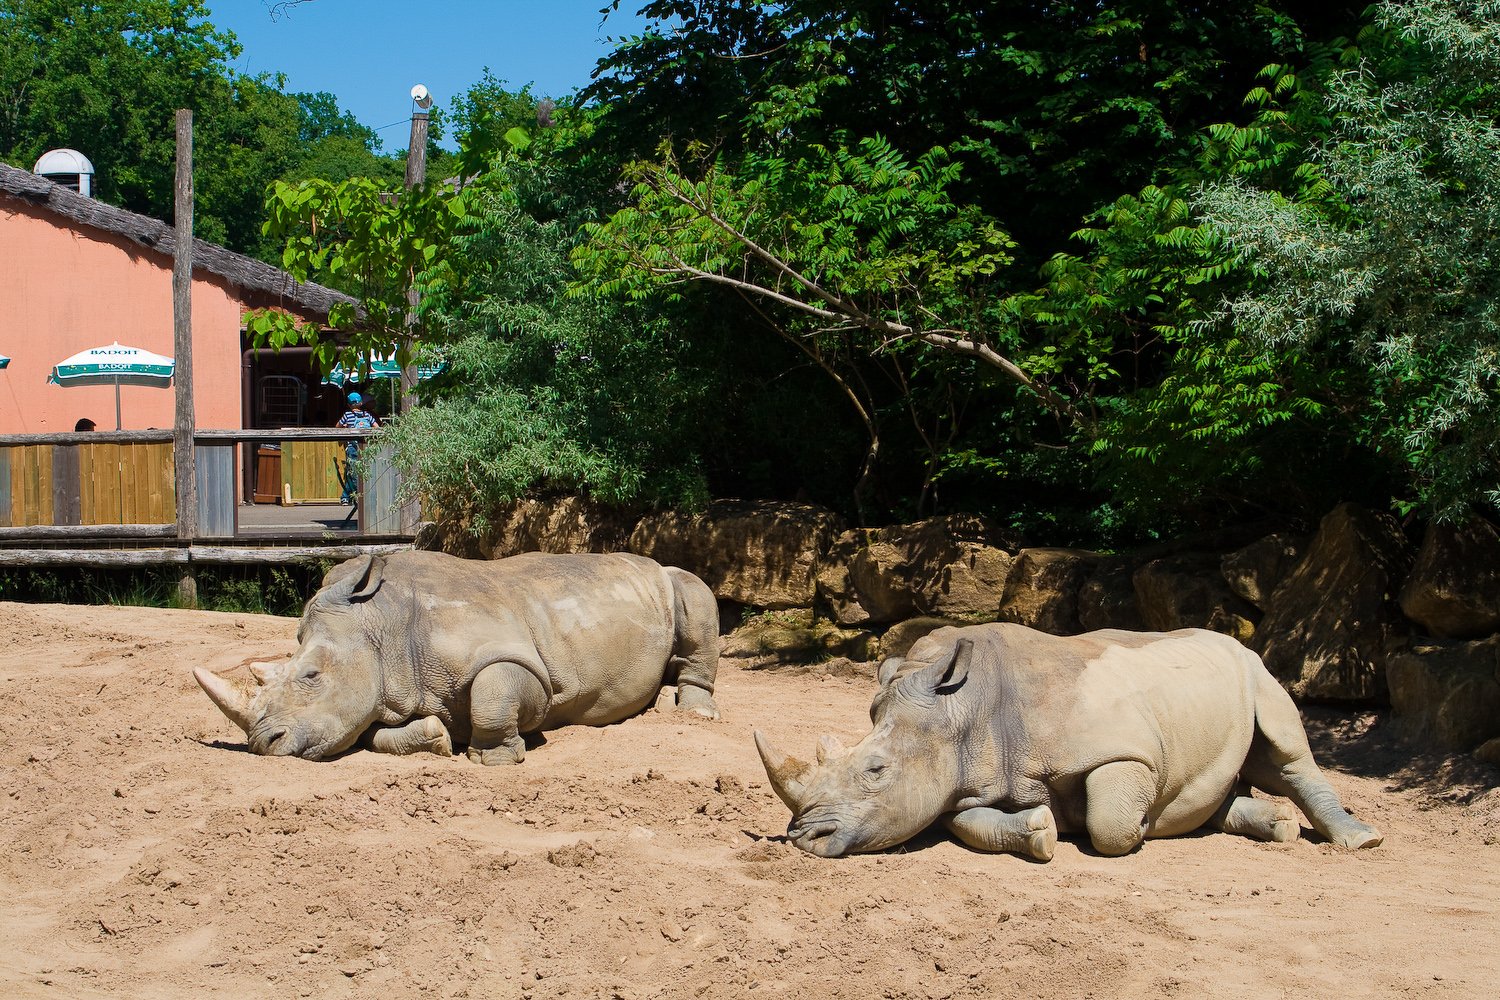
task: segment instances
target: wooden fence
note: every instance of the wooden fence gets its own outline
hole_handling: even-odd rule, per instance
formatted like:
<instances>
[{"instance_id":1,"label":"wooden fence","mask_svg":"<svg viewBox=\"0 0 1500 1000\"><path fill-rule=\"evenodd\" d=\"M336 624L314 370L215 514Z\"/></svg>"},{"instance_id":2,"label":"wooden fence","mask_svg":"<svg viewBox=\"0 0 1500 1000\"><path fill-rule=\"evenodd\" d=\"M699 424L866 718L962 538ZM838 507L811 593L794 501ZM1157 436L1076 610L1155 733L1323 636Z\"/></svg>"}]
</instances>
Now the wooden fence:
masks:
<instances>
[{"instance_id":1,"label":"wooden fence","mask_svg":"<svg viewBox=\"0 0 1500 1000\"><path fill-rule=\"evenodd\" d=\"M36 444L4 447L0 479L9 478L9 489L0 500L0 526L158 524L171 524L175 519L175 494L171 443L97 443L70 445Z\"/></svg>"}]
</instances>

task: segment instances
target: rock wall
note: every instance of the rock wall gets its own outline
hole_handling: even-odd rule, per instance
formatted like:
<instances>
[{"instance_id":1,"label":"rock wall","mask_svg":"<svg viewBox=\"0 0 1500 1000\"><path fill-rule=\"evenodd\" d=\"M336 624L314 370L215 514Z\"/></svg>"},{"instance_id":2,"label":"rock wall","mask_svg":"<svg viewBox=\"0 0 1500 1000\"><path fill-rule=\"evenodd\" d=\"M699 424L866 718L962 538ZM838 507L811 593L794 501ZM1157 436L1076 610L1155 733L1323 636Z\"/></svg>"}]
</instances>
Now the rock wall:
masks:
<instances>
[{"instance_id":1,"label":"rock wall","mask_svg":"<svg viewBox=\"0 0 1500 1000\"><path fill-rule=\"evenodd\" d=\"M1106 628L1163 630L1201 626L1234 636L1257 653L1294 696L1305 701L1390 704L1408 731L1452 749L1500 754L1500 533L1486 520L1430 526L1416 547L1392 517L1345 504L1328 513L1311 536L1277 532L1225 551L1177 547L1169 554L1112 554L1024 545L981 517L956 514L904 525L849 530L833 512L807 504L725 500L696 515L660 514L641 516L572 498L518 503L496 515L493 529L477 541L462 526L440 525L423 536L425 545L471 557L494 558L522 551L633 551L692 571L705 580L723 603L725 627L746 623L725 640L724 653L768 664L898 655L918 637L938 625L1003 620L1064 634Z\"/></svg>"}]
</instances>

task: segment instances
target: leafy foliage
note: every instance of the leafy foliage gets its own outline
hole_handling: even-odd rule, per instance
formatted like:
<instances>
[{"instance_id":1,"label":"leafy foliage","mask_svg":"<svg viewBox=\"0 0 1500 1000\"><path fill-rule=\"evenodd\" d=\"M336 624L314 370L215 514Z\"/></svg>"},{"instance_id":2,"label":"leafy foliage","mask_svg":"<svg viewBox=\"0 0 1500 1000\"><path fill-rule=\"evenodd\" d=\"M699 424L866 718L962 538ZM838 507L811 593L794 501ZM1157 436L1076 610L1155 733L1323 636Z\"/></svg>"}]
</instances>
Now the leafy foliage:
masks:
<instances>
[{"instance_id":1,"label":"leafy foliage","mask_svg":"<svg viewBox=\"0 0 1500 1000\"><path fill-rule=\"evenodd\" d=\"M699 414L708 407L715 380L661 321L644 320L635 311L595 295L563 296L571 275L567 257L573 229L559 219L542 219L524 201L552 180L544 163L517 156L501 159L488 181L472 189L474 197L452 242L467 278L462 305L449 309L443 330L451 372L446 392L392 426L385 437L396 446L398 462L411 470L414 489L450 516L464 517L480 529L496 505L536 492L582 492L608 502L700 505L707 497L694 446Z\"/></svg>"},{"instance_id":2,"label":"leafy foliage","mask_svg":"<svg viewBox=\"0 0 1500 1000\"><path fill-rule=\"evenodd\" d=\"M1238 256L1256 266L1260 280L1211 317L1268 350L1338 358L1360 401L1357 432L1362 443L1409 470L1411 493L1396 498L1444 517L1456 517L1481 498L1500 500L1500 409L1495 402L1500 369L1500 326L1497 322L1496 209L1500 191L1500 132L1493 79L1500 66L1500 4L1425 0L1380 6L1376 22L1386 35L1367 61L1332 78L1325 99L1333 131L1313 149L1310 162L1322 186L1312 194L1291 195L1229 181L1204 191L1201 208Z\"/></svg>"},{"instance_id":3,"label":"leafy foliage","mask_svg":"<svg viewBox=\"0 0 1500 1000\"><path fill-rule=\"evenodd\" d=\"M478 523L502 499L568 489L622 502L696 504L713 494L799 495L850 508L860 521L968 507L1055 541L1113 544L1254 515L1313 518L1338 498L1455 511L1493 485L1495 339L1488 315L1494 42L1488 4L1430 0L1385 7L1353 46L1363 5L1127 0L1121 4L650 0L651 26L607 57L583 101L552 108L488 75L445 116L459 134L464 194L433 188L382 201L377 182L277 187L269 233L287 241L286 265L364 296L363 331L340 330L351 347L442 342L454 368L437 396L389 429L421 492ZM265 329L269 342L306 342L307 331ZM410 288L423 294L415 329L405 303Z\"/></svg>"},{"instance_id":4,"label":"leafy foliage","mask_svg":"<svg viewBox=\"0 0 1500 1000\"><path fill-rule=\"evenodd\" d=\"M329 336L320 322L302 322L282 311L260 309L247 316L247 330L256 345L277 348L307 343L326 372L338 360L353 369L362 355L393 355L402 366L413 363L418 343L434 341L423 318L432 312L453 279L451 255L453 226L464 213L465 194L437 186L422 185L397 195L375 178L357 177L337 182L315 179L292 184L276 181L267 198L266 234L284 244L281 265L299 281L320 280L355 295L359 305L337 304L330 311L327 325L340 332L340 337Z\"/></svg>"}]
</instances>

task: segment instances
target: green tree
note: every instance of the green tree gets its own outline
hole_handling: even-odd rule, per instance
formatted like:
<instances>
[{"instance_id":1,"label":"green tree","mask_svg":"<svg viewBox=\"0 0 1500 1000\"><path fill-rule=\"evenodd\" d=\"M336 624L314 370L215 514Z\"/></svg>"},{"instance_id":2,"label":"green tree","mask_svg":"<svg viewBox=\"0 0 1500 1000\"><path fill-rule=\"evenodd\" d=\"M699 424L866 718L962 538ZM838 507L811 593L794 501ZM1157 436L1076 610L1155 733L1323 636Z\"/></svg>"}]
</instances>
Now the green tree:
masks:
<instances>
[{"instance_id":1,"label":"green tree","mask_svg":"<svg viewBox=\"0 0 1500 1000\"><path fill-rule=\"evenodd\" d=\"M225 64L240 52L231 35L219 31L207 22L208 6L200 0L106 0L92 4L69 0L0 0L0 158L27 165L46 148L69 145L86 153L97 167L103 196L133 210L161 215L160 208L171 203L174 110L185 107L199 111L227 100Z\"/></svg>"},{"instance_id":2,"label":"green tree","mask_svg":"<svg viewBox=\"0 0 1500 1000\"><path fill-rule=\"evenodd\" d=\"M590 95L608 102L593 131L591 146L630 159L631 200L594 228L574 258L589 278L634 298L683 294L682 282L718 288L720 305L747 317L736 335L760 339L770 329L839 361L831 377L873 391L847 410L866 423L883 496L906 494L886 508L918 511L977 497L981 483L1000 514L1012 497L1071 495L1071 503L1107 506L1116 485L1101 477L1091 490L1089 468L1107 476L1134 463L1161 470L1177 456L1151 458L1170 402L1220 371L1245 383L1221 398L1200 397L1223 431L1266 395L1255 365L1192 333L1204 310L1247 276L1193 216L1186 195L1196 184L1264 156L1263 120L1230 132L1253 149L1209 155L1206 127L1230 117L1266 62L1299 62L1313 78L1327 71L1339 35L1357 28L1357 7L1333 4L1314 13L1286 4L1134 2L1104 8L1091 4L828 3L811 0L752 5L662 1L646 7L661 23L612 54ZM1127 506L1139 525L1167 525L1193 491L1141 489ZM1230 469L1235 449L1226 446L1224 463L1183 462L1170 479L1200 486ZM1278 386L1278 418L1288 428L1310 413L1305 391ZM1102 525L1122 515L1102 508L1072 523ZM1255 478L1234 468L1251 505ZM1229 508L1204 504L1197 514L1211 519ZM961 375L963 356L983 363Z\"/></svg>"},{"instance_id":3,"label":"green tree","mask_svg":"<svg viewBox=\"0 0 1500 1000\"><path fill-rule=\"evenodd\" d=\"M403 367L415 362L420 345L435 346L436 338L428 320L453 284L452 234L472 194L438 185L421 185L397 192L372 177L356 177L340 181L315 179L292 183L275 181L266 197L265 234L283 248L280 264L299 281L318 280L354 295L358 304L335 304L326 320L338 333L331 336L319 322L302 322L280 310L257 310L248 315L247 330L256 346L278 348L300 344L311 346L324 372L341 362L352 370L368 355L392 355Z\"/></svg>"},{"instance_id":4,"label":"green tree","mask_svg":"<svg viewBox=\"0 0 1500 1000\"><path fill-rule=\"evenodd\" d=\"M567 296L572 228L560 219L539 219L524 203L549 175L547 163L517 159L499 165L476 189L453 243L467 277L462 305L450 302L439 331L451 369L435 398L391 426L385 437L396 446L397 461L410 470L410 487L448 515L466 518L479 531L497 505L527 495L575 491L614 503L699 505L706 496L699 460L700 414L711 406L716 378L673 334L666 317L645 317L618 302L592 295Z\"/></svg>"},{"instance_id":5,"label":"green tree","mask_svg":"<svg viewBox=\"0 0 1500 1000\"><path fill-rule=\"evenodd\" d=\"M174 111L184 107L195 111L195 226L198 236L274 260L280 249L266 243L262 233L264 189L277 178L390 174L388 162L377 155L377 137L338 109L331 95L287 95L282 79L268 75L250 77L234 73L229 64L241 51L232 34L215 28L203 0L0 0L0 160L25 167L48 148L67 146L82 150L95 165L99 198L160 219L172 218L175 165Z\"/></svg>"},{"instance_id":6,"label":"green tree","mask_svg":"<svg viewBox=\"0 0 1500 1000\"><path fill-rule=\"evenodd\" d=\"M1500 200L1500 127L1495 79L1500 67L1500 4L1456 0L1380 4L1375 15L1380 34L1361 64L1334 77L1324 97L1333 132L1310 151L1309 170L1319 183L1299 195L1230 181L1206 188L1198 204L1237 257L1256 269L1258 281L1208 319L1264 352L1279 351L1303 367L1331 361L1344 373L1351 424L1363 444L1408 475L1405 483L1391 483L1394 500L1442 517L1458 516L1475 503L1500 501L1500 325L1494 308L1500 284L1496 203Z\"/></svg>"}]
</instances>

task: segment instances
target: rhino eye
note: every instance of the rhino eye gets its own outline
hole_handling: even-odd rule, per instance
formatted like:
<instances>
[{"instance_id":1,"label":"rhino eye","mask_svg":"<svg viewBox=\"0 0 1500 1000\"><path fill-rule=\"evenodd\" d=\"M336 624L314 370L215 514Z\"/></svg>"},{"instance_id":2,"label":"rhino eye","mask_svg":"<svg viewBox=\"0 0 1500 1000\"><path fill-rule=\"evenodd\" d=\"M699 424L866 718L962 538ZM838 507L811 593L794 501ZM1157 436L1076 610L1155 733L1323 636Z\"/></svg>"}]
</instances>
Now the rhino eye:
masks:
<instances>
[{"instance_id":1,"label":"rhino eye","mask_svg":"<svg viewBox=\"0 0 1500 1000\"><path fill-rule=\"evenodd\" d=\"M878 777L884 774L887 769L887 764L884 762L875 762L868 765L865 770L866 774L871 777Z\"/></svg>"},{"instance_id":2,"label":"rhino eye","mask_svg":"<svg viewBox=\"0 0 1500 1000\"><path fill-rule=\"evenodd\" d=\"M316 681L321 675L321 671L316 668L311 668L303 674L303 679L309 681Z\"/></svg>"}]
</instances>

